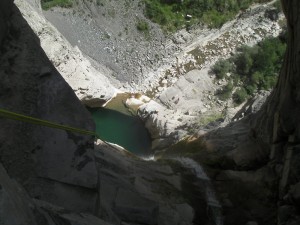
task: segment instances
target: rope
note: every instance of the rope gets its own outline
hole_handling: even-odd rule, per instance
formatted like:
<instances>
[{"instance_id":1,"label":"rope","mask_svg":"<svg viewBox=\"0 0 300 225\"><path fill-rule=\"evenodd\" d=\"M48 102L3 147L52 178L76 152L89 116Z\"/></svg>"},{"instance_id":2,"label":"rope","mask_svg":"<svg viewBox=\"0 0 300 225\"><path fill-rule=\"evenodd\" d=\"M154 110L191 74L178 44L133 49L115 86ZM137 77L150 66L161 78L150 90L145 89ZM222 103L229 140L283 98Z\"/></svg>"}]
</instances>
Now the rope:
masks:
<instances>
[{"instance_id":1,"label":"rope","mask_svg":"<svg viewBox=\"0 0 300 225\"><path fill-rule=\"evenodd\" d=\"M98 135L95 132L69 126L63 125L49 121L45 120L39 119L32 117L20 114L6 110L2 109L0 109L0 117L4 117L13 120L15 120L29 123L44 126L54 128L62 130L74 132L82 134L89 135L93 136L99 139L100 139Z\"/></svg>"},{"instance_id":2,"label":"rope","mask_svg":"<svg viewBox=\"0 0 300 225\"><path fill-rule=\"evenodd\" d=\"M0 117L9 118L7 119L15 120L28 123L44 126L57 129L74 132L82 134L89 135L96 137L98 139L99 139L107 145L117 150L119 150L119 149L110 143L104 140L101 140L100 136L95 132L69 126L63 125L49 121L36 118L13 112L6 110L0 108Z\"/></svg>"}]
</instances>

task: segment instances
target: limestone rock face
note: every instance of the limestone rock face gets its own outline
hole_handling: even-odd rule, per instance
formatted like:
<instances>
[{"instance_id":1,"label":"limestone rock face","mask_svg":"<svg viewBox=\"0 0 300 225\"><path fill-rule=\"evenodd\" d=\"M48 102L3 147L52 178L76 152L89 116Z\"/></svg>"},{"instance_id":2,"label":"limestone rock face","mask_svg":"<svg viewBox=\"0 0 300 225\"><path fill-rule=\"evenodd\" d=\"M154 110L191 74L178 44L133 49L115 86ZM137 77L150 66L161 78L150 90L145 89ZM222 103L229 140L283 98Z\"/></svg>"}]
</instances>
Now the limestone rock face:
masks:
<instances>
[{"instance_id":1,"label":"limestone rock face","mask_svg":"<svg viewBox=\"0 0 300 225\"><path fill-rule=\"evenodd\" d=\"M86 225L90 224L97 225L108 225L110 224L90 214L84 213L73 213L69 212L64 209L40 200L32 200L20 184L18 184L15 180L11 179L1 164L0 165L0 183L1 187L0 192L0 220L1 224L6 225L38 225L42 224L63 225Z\"/></svg>"},{"instance_id":2,"label":"limestone rock face","mask_svg":"<svg viewBox=\"0 0 300 225\"><path fill-rule=\"evenodd\" d=\"M6 225L36 225L40 224L63 225L92 225L127 224L192 225L195 212L185 198L185 194L181 186L181 177L169 166L163 163L145 161L132 155L128 151L117 149L101 141L94 146L94 141L92 137L11 120L0 117L0 153L1 157L0 172L0 223ZM9 29L1 47L0 66L0 107L9 110L31 116L91 131L95 129L91 116L78 99L72 90L56 70L40 47L40 42L20 13L17 7L13 6L10 20L5 21L9 24ZM208 221L205 210L200 213Z\"/></svg>"},{"instance_id":3,"label":"limestone rock face","mask_svg":"<svg viewBox=\"0 0 300 225\"><path fill-rule=\"evenodd\" d=\"M24 17L36 34L40 39L42 47L53 64L63 77L75 92L78 98L86 105L92 107L99 107L101 106L115 95L117 91L104 74L105 73L110 73L108 69L102 68L101 71L96 69L82 53L77 46L73 47L59 32L51 23L46 20L40 9L40 2L25 0L16 0L15 3L21 11ZM45 75L50 72L50 68L44 68L42 72Z\"/></svg>"},{"instance_id":4,"label":"limestone rock face","mask_svg":"<svg viewBox=\"0 0 300 225\"><path fill-rule=\"evenodd\" d=\"M173 86L168 88L164 91L160 95L159 99L163 104L168 106L173 109L177 108L181 109L183 113L187 112L190 114L197 114L201 113L201 110L206 109L206 102L212 102L206 98L210 95L208 94L213 95L215 91L215 85L212 83L213 79L208 76L208 69L200 71L201 70L193 70L189 72L183 76L181 76L178 80Z\"/></svg>"},{"instance_id":5,"label":"limestone rock face","mask_svg":"<svg viewBox=\"0 0 300 225\"><path fill-rule=\"evenodd\" d=\"M241 120L203 135L196 140L202 144L193 157L205 165L211 176L215 179L214 183L224 208L224 224L236 225L254 223L267 225L280 224L300 224L298 207L299 201L299 184L300 172L299 165L300 155L299 151L300 133L300 103L299 98L300 88L300 32L300 23L298 19L300 12L300 2L296 0L282 1L283 8L287 18L288 30L288 43L287 50L277 85L268 97L266 101L258 112L250 115ZM250 111L256 111L256 106L260 109L261 99L254 103L254 108L249 108Z\"/></svg>"},{"instance_id":6,"label":"limestone rock face","mask_svg":"<svg viewBox=\"0 0 300 225\"><path fill-rule=\"evenodd\" d=\"M99 203L97 212L100 217L114 224L120 224L121 221L127 224L147 224L152 225L157 224L161 225L180 224L189 225L193 224L193 219L195 216L195 210L186 201L184 197L185 193L181 185L181 178L178 174L174 173L172 168L169 165L153 161L144 161L137 158L124 150L120 151L108 145L101 141L97 141L95 148L95 154L99 176ZM206 215L205 210L200 212L204 219Z\"/></svg>"},{"instance_id":7,"label":"limestone rock face","mask_svg":"<svg viewBox=\"0 0 300 225\"><path fill-rule=\"evenodd\" d=\"M44 200L52 199L52 203L67 202L71 195L79 195L85 192L87 196L95 196L94 192L97 182L97 174L94 157L91 153L93 146L93 138L64 131L1 118L0 141L0 150L1 160L9 175L15 178L30 191L30 195ZM89 113L76 97L73 91L56 70L40 47L39 41L21 14L17 7L13 5L10 19L6 21L10 28L1 46L0 67L0 107L15 112L87 130L95 130L94 124ZM69 205L73 209L77 208L87 211L93 211L91 197Z\"/></svg>"},{"instance_id":8,"label":"limestone rock face","mask_svg":"<svg viewBox=\"0 0 300 225\"><path fill-rule=\"evenodd\" d=\"M181 118L185 116L181 112L177 112L173 110L170 110L163 106L152 100L151 101L140 106L138 110L139 115L145 123L145 127L147 128L150 133L153 140L152 144L152 148L157 150L158 149L162 149L174 143L179 140L186 135L186 131L179 128L185 124L182 123L183 119Z\"/></svg>"},{"instance_id":9,"label":"limestone rock face","mask_svg":"<svg viewBox=\"0 0 300 225\"><path fill-rule=\"evenodd\" d=\"M300 2L295 0L290 1L281 1L287 19L288 31L288 43L287 50L278 82L265 107L263 108L254 121L254 128L259 138L269 144L271 151L270 156L271 162L276 163L277 167L281 167L278 191L281 205L294 206L294 203L285 198L288 190L293 189L292 186L297 184L300 172L299 167L299 163L300 119L299 115L300 111L299 92L300 94L300 54L299 56L300 48L300 32L300 21L297 19L300 12ZM279 223L285 224L300 223L299 217L292 220L286 221L279 219Z\"/></svg>"},{"instance_id":10,"label":"limestone rock face","mask_svg":"<svg viewBox=\"0 0 300 225\"><path fill-rule=\"evenodd\" d=\"M11 11L11 9L13 1L9 1L5 0L7 1L1 1L0 4L0 46L2 42L2 41L6 35L8 27L8 25L7 21L10 15Z\"/></svg>"}]
</instances>

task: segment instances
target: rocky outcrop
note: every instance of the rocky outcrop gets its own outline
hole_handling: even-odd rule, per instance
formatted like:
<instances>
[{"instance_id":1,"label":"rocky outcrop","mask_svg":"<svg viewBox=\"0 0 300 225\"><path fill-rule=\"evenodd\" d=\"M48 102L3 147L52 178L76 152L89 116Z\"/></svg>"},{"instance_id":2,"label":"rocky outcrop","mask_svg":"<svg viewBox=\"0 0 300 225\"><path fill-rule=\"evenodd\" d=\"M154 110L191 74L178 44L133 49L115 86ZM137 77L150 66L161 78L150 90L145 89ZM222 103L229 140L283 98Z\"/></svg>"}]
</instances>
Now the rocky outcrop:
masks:
<instances>
[{"instance_id":1,"label":"rocky outcrop","mask_svg":"<svg viewBox=\"0 0 300 225\"><path fill-rule=\"evenodd\" d=\"M196 151L192 154L193 158L204 165L207 172L213 178L217 193L222 203L224 212L224 223L232 225L237 224L269 224L288 225L300 223L298 207L299 177L299 142L300 138L299 131L300 125L299 112L299 81L300 73L299 54L300 49L299 40L300 21L296 19L300 12L300 1L282 1L288 25L288 46L278 83L268 98L266 102L257 113L247 116L240 121L210 132L187 143L181 143L181 154L188 154L192 150ZM256 110L254 106L261 103L253 101L253 106L247 106L249 110ZM166 155L172 154L167 151Z\"/></svg>"},{"instance_id":2,"label":"rocky outcrop","mask_svg":"<svg viewBox=\"0 0 300 225\"><path fill-rule=\"evenodd\" d=\"M78 224L109 225L109 224L99 218L89 214L83 213L78 214L69 212L62 208L40 200L35 199L31 199L30 197L23 188L18 182L10 178L1 164L0 165L0 183L1 187L0 194L0 220L1 224L6 225L23 225L58 224L63 224L74 225Z\"/></svg>"},{"instance_id":3,"label":"rocky outcrop","mask_svg":"<svg viewBox=\"0 0 300 225\"><path fill-rule=\"evenodd\" d=\"M151 136L152 140L152 150L155 151L163 149L175 143L185 136L188 133L182 128L186 128L188 123L191 123L195 117L187 115L184 115L181 110L176 111L168 109L165 105L160 104L146 96L138 94L132 94L130 98L127 99L125 103L126 107L130 109L133 113L138 115L144 122L146 128L149 132Z\"/></svg>"},{"instance_id":4,"label":"rocky outcrop","mask_svg":"<svg viewBox=\"0 0 300 225\"><path fill-rule=\"evenodd\" d=\"M66 203L72 194L79 195L85 193L89 196L96 196L94 189L97 184L97 172L94 157L91 153L93 146L93 138L63 131L11 120L1 117L0 142L0 150L1 160L9 175L18 180L29 192L31 196L54 203ZM12 5L12 15L6 22L10 27L1 47L0 68L0 84L1 88L0 95L1 99L0 104L1 108L39 118L88 130L94 130L94 124L89 113L76 97L73 91L56 70L40 47L39 39L34 34L16 6ZM83 202L74 202L68 207L83 209L87 211L92 211L94 206L90 200L81 199ZM47 67L47 73L43 72Z\"/></svg>"},{"instance_id":5,"label":"rocky outcrop","mask_svg":"<svg viewBox=\"0 0 300 225\"><path fill-rule=\"evenodd\" d=\"M206 70L220 58L227 58L236 51L237 48L243 45L253 45L267 37L278 36L282 29L282 24L284 24L284 17L282 13L278 14L279 20L272 20L265 15L267 11L274 9L272 6L273 1L265 4L259 4L253 5L248 9L242 12L233 20L226 23L219 29L210 29L203 27L196 27L188 31L184 30L180 30L170 39L165 42L165 49L169 51L172 49L173 53L168 57L162 60L164 63L148 73L139 88L142 90L150 90L154 92L155 96L159 96L165 90L164 86L170 87L177 81L179 77L194 69L201 70ZM195 93L195 100L197 95Z\"/></svg>"},{"instance_id":6,"label":"rocky outcrop","mask_svg":"<svg viewBox=\"0 0 300 225\"><path fill-rule=\"evenodd\" d=\"M300 91L299 87L300 79L300 66L299 62L300 58L299 54L300 48L299 42L300 38L299 30L300 28L300 22L297 18L300 12L300 5L299 1L291 0L293 1L282 1L283 9L287 18L288 32L288 45L286 55L277 85L264 108L257 116L254 120L254 129L259 139L269 144L270 150L270 159L276 166L281 168L280 173L278 190L279 198L279 211L289 207L294 208L298 203L292 201L286 196L289 190L294 194L296 186L292 186L297 184L299 175L299 168L298 164L300 155L298 153L300 137L300 121L299 114L300 110L299 95ZM278 224L291 224L300 222L299 217L294 214L289 219L279 214Z\"/></svg>"},{"instance_id":7,"label":"rocky outcrop","mask_svg":"<svg viewBox=\"0 0 300 225\"><path fill-rule=\"evenodd\" d=\"M213 83L214 80L208 74L209 70L208 69L200 71L198 70L193 70L182 76L178 80L174 85L168 88L162 92L158 99L165 105L172 109L180 109L183 114L192 115L200 115L207 111L211 111L213 107L218 105L214 100L214 95L216 87Z\"/></svg>"},{"instance_id":8,"label":"rocky outcrop","mask_svg":"<svg viewBox=\"0 0 300 225\"><path fill-rule=\"evenodd\" d=\"M53 64L74 91L79 99L86 105L92 107L99 107L112 98L118 91L104 74L109 75L110 71L104 67L100 70L96 69L82 53L77 46L72 46L58 31L51 23L46 20L40 9L40 1L33 3L26 0L16 0L15 3L21 11L23 16L40 39L42 47ZM41 72L45 75L51 72L49 68L45 67Z\"/></svg>"},{"instance_id":9,"label":"rocky outcrop","mask_svg":"<svg viewBox=\"0 0 300 225\"><path fill-rule=\"evenodd\" d=\"M164 106L152 100L151 101L142 105L138 109L138 114L143 121L145 122L145 126L148 130L153 140L152 143L152 150L160 150L165 148L175 143L185 136L188 133L182 128L186 125L181 121L185 121L186 124L192 117L183 115L181 111L177 111L168 109Z\"/></svg>"},{"instance_id":10,"label":"rocky outcrop","mask_svg":"<svg viewBox=\"0 0 300 225\"><path fill-rule=\"evenodd\" d=\"M100 141L95 146L95 155L99 172L99 192L100 196L98 213L103 218L113 224L120 224L121 221L131 224L161 224L165 225L172 224L192 224L194 216L194 209L188 204L184 198L184 194L181 184L181 177L174 173L170 166L162 163L151 161L147 162L137 158L125 151L121 152L111 147ZM204 217L205 212L202 211Z\"/></svg>"},{"instance_id":11,"label":"rocky outcrop","mask_svg":"<svg viewBox=\"0 0 300 225\"><path fill-rule=\"evenodd\" d=\"M94 141L92 137L17 121L0 118L0 154L1 158L0 171L0 223L5 225L18 224L25 224L81 225L90 224L100 225L117 224L128 224L191 225L195 216L195 212L185 197L185 193L181 185L181 177L168 164L141 160L124 150L118 149L99 140L94 147ZM9 29L1 47L0 66L0 107L9 110L31 116L87 130L94 130L94 124L89 113L77 98L73 91L56 70L41 48L39 40L22 16L17 7L13 4L11 17L5 22L9 24ZM204 221L209 221L203 208L201 215Z\"/></svg>"},{"instance_id":12,"label":"rocky outcrop","mask_svg":"<svg viewBox=\"0 0 300 225\"><path fill-rule=\"evenodd\" d=\"M2 40L3 40L7 33L8 28L8 24L7 21L10 15L11 11L12 3L14 2L10 1L1 1L0 6L0 45L2 44Z\"/></svg>"}]
</instances>

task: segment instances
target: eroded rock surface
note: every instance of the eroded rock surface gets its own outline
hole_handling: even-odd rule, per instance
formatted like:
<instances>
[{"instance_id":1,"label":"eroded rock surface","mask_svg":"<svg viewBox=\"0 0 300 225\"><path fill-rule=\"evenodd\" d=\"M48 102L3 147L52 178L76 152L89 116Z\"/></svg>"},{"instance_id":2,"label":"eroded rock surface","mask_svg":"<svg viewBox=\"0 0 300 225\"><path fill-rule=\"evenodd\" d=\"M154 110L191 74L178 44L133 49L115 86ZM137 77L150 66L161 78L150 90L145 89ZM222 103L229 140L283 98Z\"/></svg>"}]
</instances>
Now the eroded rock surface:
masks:
<instances>
[{"instance_id":1,"label":"eroded rock surface","mask_svg":"<svg viewBox=\"0 0 300 225\"><path fill-rule=\"evenodd\" d=\"M108 78L111 72L108 68L103 67L97 68L90 64L90 60L85 57L77 46L73 46L60 34L58 30L46 20L40 8L40 2L36 2L36 4L31 4L24 0L16 0L15 3L21 11L22 14L41 41L41 46L55 67L72 88L80 100L86 105L92 107L99 107L112 98L118 91L111 83ZM47 67L41 68L41 76L47 76L47 74L51 73L51 68Z\"/></svg>"},{"instance_id":2,"label":"eroded rock surface","mask_svg":"<svg viewBox=\"0 0 300 225\"><path fill-rule=\"evenodd\" d=\"M1 117L0 142L0 153L1 157L0 174L0 222L5 225L20 224L82 225L93 224L97 225L118 224L159 224L164 225L173 224L192 225L195 214L193 209L186 198L181 186L181 176L165 163L143 161L124 150L118 149L100 141L94 146L94 138L69 132L12 120ZM71 88L60 75L41 48L39 40L22 16L17 7L13 4L11 13L5 21L9 28L7 33L3 33L3 43L1 47L0 68L0 86L1 108L31 116L91 131L95 129L94 124L89 113L78 99ZM203 218L208 219L203 209Z\"/></svg>"}]
</instances>

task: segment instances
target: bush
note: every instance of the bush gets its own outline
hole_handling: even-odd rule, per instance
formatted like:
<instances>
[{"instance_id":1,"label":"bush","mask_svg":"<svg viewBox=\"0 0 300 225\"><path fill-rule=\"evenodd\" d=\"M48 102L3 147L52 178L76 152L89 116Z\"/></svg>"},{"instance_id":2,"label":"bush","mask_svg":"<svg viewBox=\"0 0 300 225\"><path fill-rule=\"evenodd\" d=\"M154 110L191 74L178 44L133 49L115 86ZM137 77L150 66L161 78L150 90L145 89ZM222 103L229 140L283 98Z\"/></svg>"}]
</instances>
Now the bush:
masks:
<instances>
[{"instance_id":1,"label":"bush","mask_svg":"<svg viewBox=\"0 0 300 225\"><path fill-rule=\"evenodd\" d=\"M223 99L223 101L228 99L232 96L231 95L233 88L233 84L230 80L221 90L217 91L217 94L222 101Z\"/></svg>"},{"instance_id":2,"label":"bush","mask_svg":"<svg viewBox=\"0 0 300 225\"><path fill-rule=\"evenodd\" d=\"M145 15L154 22L160 24L164 30L172 31L181 27L188 24L187 22L188 18L184 18L187 14L192 15L191 24L201 22L203 22L212 28L217 28L222 26L226 22L234 18L235 15L241 10L248 8L252 3L264 1L271 1L269 0L183 0L144 0L145 4Z\"/></svg>"},{"instance_id":3,"label":"bush","mask_svg":"<svg viewBox=\"0 0 300 225\"><path fill-rule=\"evenodd\" d=\"M282 7L281 2L282 1L278 0L274 3L275 10L276 8L277 13L282 12Z\"/></svg>"},{"instance_id":4,"label":"bush","mask_svg":"<svg viewBox=\"0 0 300 225\"><path fill-rule=\"evenodd\" d=\"M247 87L246 85L246 90L248 95L251 95L255 93L257 89L257 86L255 85L248 85Z\"/></svg>"},{"instance_id":5,"label":"bush","mask_svg":"<svg viewBox=\"0 0 300 225\"><path fill-rule=\"evenodd\" d=\"M222 59L218 61L217 61L213 67L212 66L212 71L215 73L217 78L219 79L223 79L225 77L226 73L228 73L232 71L232 66L233 66L231 62L227 60L222 60Z\"/></svg>"},{"instance_id":6,"label":"bush","mask_svg":"<svg viewBox=\"0 0 300 225\"><path fill-rule=\"evenodd\" d=\"M251 69L253 65L253 60L251 56L248 52L244 52L243 54L238 55L238 56L235 61L235 64L237 69L237 73L245 76L249 74Z\"/></svg>"},{"instance_id":7,"label":"bush","mask_svg":"<svg viewBox=\"0 0 300 225\"><path fill-rule=\"evenodd\" d=\"M233 96L236 103L240 103L244 101L247 95L251 95L258 90L269 90L275 86L286 49L286 38L284 34L276 38L270 38L263 41L252 47L245 46L239 49L237 55L226 60L221 59L212 67L212 71L216 73L217 79L223 79L228 71L232 74L230 78L234 86L239 86L240 88ZM230 89L226 86L221 92L217 93L220 97L221 100L231 95L227 91Z\"/></svg>"},{"instance_id":8,"label":"bush","mask_svg":"<svg viewBox=\"0 0 300 225\"><path fill-rule=\"evenodd\" d=\"M47 10L53 7L57 7L55 6L67 8L72 7L73 3L73 1L71 0L41 0L41 5L43 10Z\"/></svg>"},{"instance_id":9,"label":"bush","mask_svg":"<svg viewBox=\"0 0 300 225\"><path fill-rule=\"evenodd\" d=\"M148 31L149 31L149 26L147 22L142 20L138 21L138 22L136 26L138 30L143 32Z\"/></svg>"},{"instance_id":10,"label":"bush","mask_svg":"<svg viewBox=\"0 0 300 225\"><path fill-rule=\"evenodd\" d=\"M218 11L213 9L213 10L208 11L204 13L202 17L202 21L206 24L211 28L218 28L222 27L223 24L230 20L234 18L235 13L231 12L232 13L228 12L229 13L218 12Z\"/></svg>"},{"instance_id":11,"label":"bush","mask_svg":"<svg viewBox=\"0 0 300 225\"><path fill-rule=\"evenodd\" d=\"M248 95L246 89L242 87L243 88L241 88L236 91L235 92L233 95L233 99L236 104L240 104L244 102L247 99Z\"/></svg>"}]
</instances>

